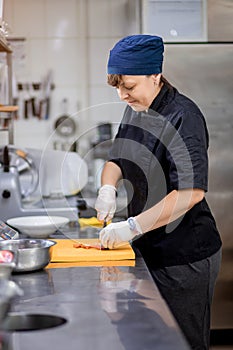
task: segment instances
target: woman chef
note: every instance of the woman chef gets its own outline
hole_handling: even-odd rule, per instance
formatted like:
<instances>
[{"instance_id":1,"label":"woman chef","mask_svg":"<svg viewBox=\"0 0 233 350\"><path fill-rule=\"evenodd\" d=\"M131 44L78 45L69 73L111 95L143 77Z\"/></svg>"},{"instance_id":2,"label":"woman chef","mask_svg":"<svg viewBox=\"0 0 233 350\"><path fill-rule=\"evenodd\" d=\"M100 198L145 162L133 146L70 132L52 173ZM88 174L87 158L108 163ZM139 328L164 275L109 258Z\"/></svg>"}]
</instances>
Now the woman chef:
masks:
<instances>
[{"instance_id":1,"label":"woman chef","mask_svg":"<svg viewBox=\"0 0 233 350\"><path fill-rule=\"evenodd\" d=\"M132 246L140 251L162 295L169 306L188 341L193 349L209 349L210 311L214 288L221 261L221 240L214 220L205 198L208 182L208 133L204 117L193 101L178 92L162 75L162 69L164 45L160 37L148 35L133 35L124 38L117 43L110 52L108 63L108 83L116 88L120 99L127 103L125 111L111 150L109 159L106 163L102 173L102 183L95 206L99 220L108 220L113 217L116 209L116 196L119 180L125 179L128 202L128 220L110 224L100 231L100 240L104 247L112 249L132 240Z\"/></svg>"}]
</instances>

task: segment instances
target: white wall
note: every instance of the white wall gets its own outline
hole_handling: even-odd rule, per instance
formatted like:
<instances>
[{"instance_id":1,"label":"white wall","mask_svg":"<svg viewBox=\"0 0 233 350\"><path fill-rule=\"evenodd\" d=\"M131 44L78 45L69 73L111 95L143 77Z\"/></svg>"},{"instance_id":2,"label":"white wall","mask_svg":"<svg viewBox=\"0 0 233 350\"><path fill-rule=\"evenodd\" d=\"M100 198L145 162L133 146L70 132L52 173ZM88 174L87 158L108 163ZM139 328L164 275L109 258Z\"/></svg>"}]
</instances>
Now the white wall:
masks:
<instances>
[{"instance_id":1,"label":"white wall","mask_svg":"<svg viewBox=\"0 0 233 350\"><path fill-rule=\"evenodd\" d=\"M115 104L113 109L112 102L119 102L115 90L106 84L106 64L109 51L116 41L123 36L138 32L139 23L132 23L132 8L129 14L129 1L123 0L4 0L4 18L9 24L11 31L10 37L25 37L25 51L26 55L23 68L15 70L16 79L21 82L38 82L45 76L48 70L52 69L55 88L51 93L51 107L49 119L45 121L35 119L15 121L15 144L21 147L28 146L42 149L53 132L54 121L64 112L62 108L62 98L68 98L68 107L67 111L75 120L78 127L76 137L86 134L88 130L101 121L119 122L123 108L122 104Z\"/></svg>"}]
</instances>

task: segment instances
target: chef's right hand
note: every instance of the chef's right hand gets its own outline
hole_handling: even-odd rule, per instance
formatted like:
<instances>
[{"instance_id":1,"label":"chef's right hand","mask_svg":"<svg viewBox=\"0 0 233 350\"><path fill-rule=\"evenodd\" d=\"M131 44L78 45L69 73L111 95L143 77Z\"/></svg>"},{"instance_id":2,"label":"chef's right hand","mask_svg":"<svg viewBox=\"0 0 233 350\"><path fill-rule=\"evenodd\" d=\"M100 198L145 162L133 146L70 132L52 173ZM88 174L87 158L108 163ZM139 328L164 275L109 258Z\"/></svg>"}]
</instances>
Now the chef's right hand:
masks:
<instances>
[{"instance_id":1,"label":"chef's right hand","mask_svg":"<svg viewBox=\"0 0 233 350\"><path fill-rule=\"evenodd\" d=\"M99 190L98 196L95 204L95 208L97 212L97 216L98 220L103 221L108 221L112 219L116 210L116 189L114 186L110 185L103 185Z\"/></svg>"}]
</instances>

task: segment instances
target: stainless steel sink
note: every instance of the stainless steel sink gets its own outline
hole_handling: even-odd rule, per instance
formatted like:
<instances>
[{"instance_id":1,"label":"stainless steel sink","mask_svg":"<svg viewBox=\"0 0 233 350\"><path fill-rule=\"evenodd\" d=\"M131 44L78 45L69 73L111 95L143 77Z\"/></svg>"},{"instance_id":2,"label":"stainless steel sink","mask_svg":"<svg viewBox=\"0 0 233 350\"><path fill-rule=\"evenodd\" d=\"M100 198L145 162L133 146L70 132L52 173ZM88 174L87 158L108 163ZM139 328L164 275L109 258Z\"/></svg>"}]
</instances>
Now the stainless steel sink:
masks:
<instances>
[{"instance_id":1,"label":"stainless steel sink","mask_svg":"<svg viewBox=\"0 0 233 350\"><path fill-rule=\"evenodd\" d=\"M60 326L66 323L67 321L65 318L54 315L44 314L37 314L17 313L9 313L4 322L2 329L5 331L10 332L33 331L46 329Z\"/></svg>"}]
</instances>

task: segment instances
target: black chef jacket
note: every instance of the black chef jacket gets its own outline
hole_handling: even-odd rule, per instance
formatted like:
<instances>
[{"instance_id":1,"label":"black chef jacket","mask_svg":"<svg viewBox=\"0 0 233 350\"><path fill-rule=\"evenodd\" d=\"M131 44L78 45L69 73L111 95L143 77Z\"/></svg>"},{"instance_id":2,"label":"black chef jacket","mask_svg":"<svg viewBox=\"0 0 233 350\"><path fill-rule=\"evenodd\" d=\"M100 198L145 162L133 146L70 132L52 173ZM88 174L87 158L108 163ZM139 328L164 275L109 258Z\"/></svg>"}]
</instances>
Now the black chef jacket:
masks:
<instances>
[{"instance_id":1,"label":"black chef jacket","mask_svg":"<svg viewBox=\"0 0 233 350\"><path fill-rule=\"evenodd\" d=\"M162 88L147 112L134 112L131 107L127 106L117 134L112 147L109 160L116 163L121 169L127 191L129 216L135 216L156 204L174 189L197 188L207 191L208 187L208 133L204 117L199 109L193 101L178 92L174 87L164 84ZM132 243L139 249L147 264L152 268L184 264L204 259L217 251L221 246L221 240L213 217L205 198L183 216L170 224L148 232Z\"/></svg>"}]
</instances>

